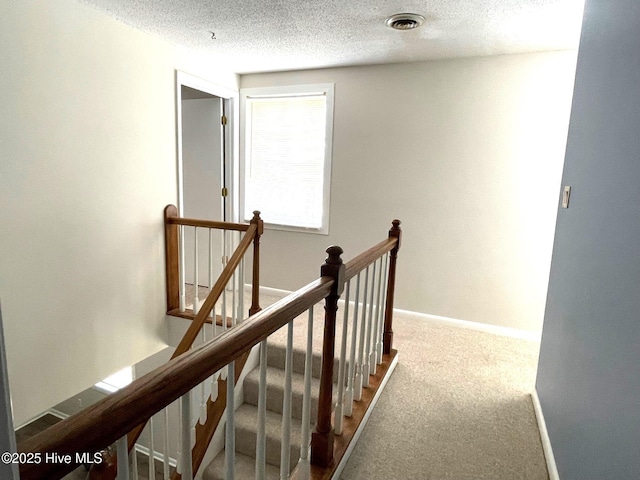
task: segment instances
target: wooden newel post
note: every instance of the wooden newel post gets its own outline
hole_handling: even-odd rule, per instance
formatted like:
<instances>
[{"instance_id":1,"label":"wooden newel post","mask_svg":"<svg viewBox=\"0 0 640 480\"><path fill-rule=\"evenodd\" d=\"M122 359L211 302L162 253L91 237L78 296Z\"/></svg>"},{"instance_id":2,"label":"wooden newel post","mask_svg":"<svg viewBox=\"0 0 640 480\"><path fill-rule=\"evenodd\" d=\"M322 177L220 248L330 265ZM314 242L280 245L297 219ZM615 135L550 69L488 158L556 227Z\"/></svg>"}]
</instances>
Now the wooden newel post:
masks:
<instances>
[{"instance_id":1,"label":"wooden newel post","mask_svg":"<svg viewBox=\"0 0 640 480\"><path fill-rule=\"evenodd\" d=\"M331 246L326 251L328 256L324 264L321 268L321 277L329 276L335 279L331 292L325 299L325 317L322 360L321 374L318 405L318 417L316 426L311 438L311 464L326 467L332 462L334 446L334 429L331 421L332 409L332 398L333 376L335 349L335 341L336 319L339 299L344 287L345 266L340 256L344 251L338 246Z\"/></svg>"},{"instance_id":2,"label":"wooden newel post","mask_svg":"<svg viewBox=\"0 0 640 480\"><path fill-rule=\"evenodd\" d=\"M386 298L386 303L384 323L383 346L383 354L390 354L393 341L393 332L392 327L395 290L397 256L401 241L401 237L400 220L395 219L392 223L392 227L389 232L389 237L395 237L397 240L396 246L390 251L390 257L388 279Z\"/></svg>"},{"instance_id":3,"label":"wooden newel post","mask_svg":"<svg viewBox=\"0 0 640 480\"><path fill-rule=\"evenodd\" d=\"M178 211L175 205L168 205L164 210L165 242L166 278L167 311L178 309L180 305L179 292L179 236L178 225L170 222L170 218L178 218Z\"/></svg>"},{"instance_id":4,"label":"wooden newel post","mask_svg":"<svg viewBox=\"0 0 640 480\"><path fill-rule=\"evenodd\" d=\"M253 261L252 284L252 303L249 312L249 316L253 315L261 310L259 303L260 270L260 238L264 231L264 223L260 216L260 211L253 211L254 215L250 223L258 226L253 241Z\"/></svg>"}]
</instances>

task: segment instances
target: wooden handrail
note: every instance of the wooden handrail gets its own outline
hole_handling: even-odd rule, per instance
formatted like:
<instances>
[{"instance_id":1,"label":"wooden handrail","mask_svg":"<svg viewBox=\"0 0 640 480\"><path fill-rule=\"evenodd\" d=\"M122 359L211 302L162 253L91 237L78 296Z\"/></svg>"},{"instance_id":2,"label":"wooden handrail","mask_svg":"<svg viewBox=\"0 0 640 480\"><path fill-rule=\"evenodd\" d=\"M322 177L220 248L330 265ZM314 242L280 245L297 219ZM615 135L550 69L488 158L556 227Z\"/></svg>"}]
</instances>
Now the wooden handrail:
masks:
<instances>
[{"instance_id":1,"label":"wooden handrail","mask_svg":"<svg viewBox=\"0 0 640 480\"><path fill-rule=\"evenodd\" d=\"M168 222L171 224L207 228L211 228L224 230L243 231L247 231L249 227L249 224L228 222L206 220L178 217L169 218Z\"/></svg>"},{"instance_id":2,"label":"wooden handrail","mask_svg":"<svg viewBox=\"0 0 640 480\"><path fill-rule=\"evenodd\" d=\"M345 274L345 281L348 281L354 277L372 263L386 253L393 250L396 246L398 241L395 237L389 237L378 244L370 248L352 259L346 263Z\"/></svg>"},{"instance_id":3,"label":"wooden handrail","mask_svg":"<svg viewBox=\"0 0 640 480\"><path fill-rule=\"evenodd\" d=\"M225 266L220 276L212 288L186 332L177 347L172 357L172 359L186 352L193 344L203 326L206 322L207 318L222 294L247 250L251 246L254 241L254 237L258 229L257 224L250 224L246 232L235 251Z\"/></svg>"},{"instance_id":4,"label":"wooden handrail","mask_svg":"<svg viewBox=\"0 0 640 480\"><path fill-rule=\"evenodd\" d=\"M94 452L105 448L139 425L141 419L148 418L183 395L197 385L293 319L327 296L331 291L334 280L329 277L322 277L254 315L238 326L225 332L216 338L177 357L78 414L61 421L48 429L24 442L22 452L56 453L60 455L72 455L71 464L44 462L37 464L20 464L21 480L34 480L46 478L59 478L75 468L75 452Z\"/></svg>"}]
</instances>

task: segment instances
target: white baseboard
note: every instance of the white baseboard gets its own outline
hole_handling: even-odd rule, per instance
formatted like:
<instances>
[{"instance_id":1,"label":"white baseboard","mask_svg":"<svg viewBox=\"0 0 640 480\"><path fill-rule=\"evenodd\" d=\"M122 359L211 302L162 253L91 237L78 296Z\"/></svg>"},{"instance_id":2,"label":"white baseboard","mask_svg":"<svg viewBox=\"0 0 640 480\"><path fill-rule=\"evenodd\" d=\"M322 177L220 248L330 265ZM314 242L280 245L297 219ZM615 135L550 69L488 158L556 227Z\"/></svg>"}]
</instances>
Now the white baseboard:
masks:
<instances>
[{"instance_id":1,"label":"white baseboard","mask_svg":"<svg viewBox=\"0 0 640 480\"><path fill-rule=\"evenodd\" d=\"M493 325L466 320L457 319L430 314L416 312L398 309L394 309L394 313L409 318L415 318L445 325L473 330L480 331L497 335L526 340L531 341L540 342L541 338L541 333L507 327Z\"/></svg>"},{"instance_id":2,"label":"white baseboard","mask_svg":"<svg viewBox=\"0 0 640 480\"><path fill-rule=\"evenodd\" d=\"M543 450L547 466L549 477L550 480L560 480L551 444L538 395L536 389L531 395L535 414L539 429Z\"/></svg>"},{"instance_id":3,"label":"white baseboard","mask_svg":"<svg viewBox=\"0 0 640 480\"><path fill-rule=\"evenodd\" d=\"M469 329L497 335L537 342L539 343L541 339L541 333L513 328L493 325L466 320L457 319L435 315L405 310L395 308L393 313L401 316L455 327ZM290 291L261 286L260 293L264 295L282 298L291 293Z\"/></svg>"},{"instance_id":4,"label":"white baseboard","mask_svg":"<svg viewBox=\"0 0 640 480\"><path fill-rule=\"evenodd\" d=\"M259 293L263 295L276 297L282 298L294 292L288 290L278 289L270 287L260 286L259 289ZM250 285L245 285L245 288L250 288Z\"/></svg>"}]
</instances>

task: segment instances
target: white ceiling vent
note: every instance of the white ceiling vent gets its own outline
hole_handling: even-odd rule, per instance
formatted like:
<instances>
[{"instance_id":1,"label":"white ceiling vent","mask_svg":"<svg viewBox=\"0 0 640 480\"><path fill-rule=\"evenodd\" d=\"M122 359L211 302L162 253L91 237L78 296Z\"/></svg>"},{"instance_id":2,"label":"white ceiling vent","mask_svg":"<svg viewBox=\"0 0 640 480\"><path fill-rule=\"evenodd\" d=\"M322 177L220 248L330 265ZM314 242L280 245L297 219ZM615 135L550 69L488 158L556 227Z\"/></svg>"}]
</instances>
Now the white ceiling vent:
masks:
<instances>
[{"instance_id":1,"label":"white ceiling vent","mask_svg":"<svg viewBox=\"0 0 640 480\"><path fill-rule=\"evenodd\" d=\"M422 15L410 13L401 13L390 16L386 19L385 24L389 27L398 30L409 30L414 29L420 27L424 23L425 19Z\"/></svg>"}]
</instances>

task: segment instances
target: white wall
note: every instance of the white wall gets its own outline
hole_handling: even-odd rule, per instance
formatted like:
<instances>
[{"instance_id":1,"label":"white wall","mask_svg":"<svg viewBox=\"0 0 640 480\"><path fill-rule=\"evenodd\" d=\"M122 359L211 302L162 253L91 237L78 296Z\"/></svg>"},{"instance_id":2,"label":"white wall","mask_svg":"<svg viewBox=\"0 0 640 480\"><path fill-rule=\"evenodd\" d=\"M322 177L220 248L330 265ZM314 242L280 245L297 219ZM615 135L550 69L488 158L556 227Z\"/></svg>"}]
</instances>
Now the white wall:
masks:
<instances>
[{"instance_id":1,"label":"white wall","mask_svg":"<svg viewBox=\"0 0 640 480\"><path fill-rule=\"evenodd\" d=\"M330 236L268 231L263 235L262 285L293 290L316 277L327 245L340 244L345 250L347 259L386 236L392 218L402 219L404 238L399 261L397 307L413 311L540 332L542 323L560 178L565 147L576 57L575 51L463 59L423 63L320 70L241 76L241 87L335 82L335 107Z\"/></svg>"},{"instance_id":2,"label":"white wall","mask_svg":"<svg viewBox=\"0 0 640 480\"><path fill-rule=\"evenodd\" d=\"M2 317L1 304L0 307L0 448L2 452L15 453L17 450L10 393L6 356L4 337L4 331ZM19 480L18 465L4 463L0 464L0 473L4 479L11 480Z\"/></svg>"},{"instance_id":3,"label":"white wall","mask_svg":"<svg viewBox=\"0 0 640 480\"><path fill-rule=\"evenodd\" d=\"M82 390L98 380L161 349L166 341L162 210L167 203L177 203L175 99L175 69L184 70L229 88L237 88L237 77L217 65L208 65L205 59L130 28L72 0L29 0L2 3L0 33L2 76L0 95L0 143L3 149L0 164L0 286L15 418L18 425L36 414Z\"/></svg>"}]
</instances>

